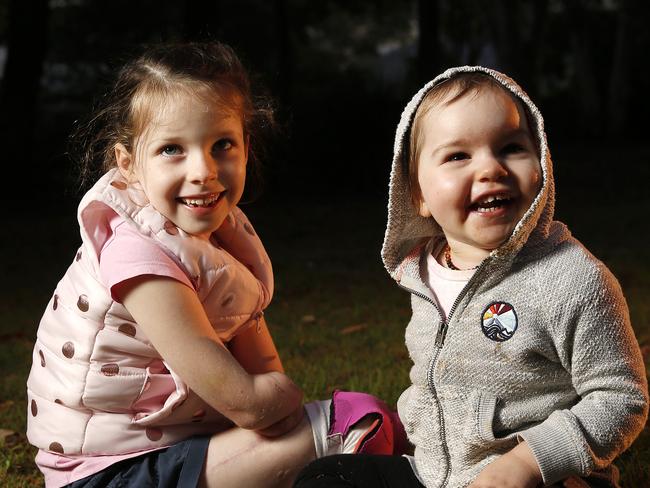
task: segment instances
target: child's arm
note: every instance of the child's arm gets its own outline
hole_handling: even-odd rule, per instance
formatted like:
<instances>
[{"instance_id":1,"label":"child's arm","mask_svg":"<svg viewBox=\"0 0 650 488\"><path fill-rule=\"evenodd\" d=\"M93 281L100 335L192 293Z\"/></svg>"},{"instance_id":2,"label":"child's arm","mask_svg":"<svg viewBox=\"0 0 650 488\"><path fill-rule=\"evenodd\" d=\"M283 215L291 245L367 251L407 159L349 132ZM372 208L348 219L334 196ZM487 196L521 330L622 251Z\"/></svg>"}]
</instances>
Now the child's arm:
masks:
<instances>
[{"instance_id":1,"label":"child's arm","mask_svg":"<svg viewBox=\"0 0 650 488\"><path fill-rule=\"evenodd\" d=\"M231 353L249 374L259 374L274 371L284 372L280 358L265 320L261 315L256 325L238 334L229 342L228 347ZM287 426L296 425L304 415L304 411L300 403L293 412L278 422L264 429L257 431L262 435L273 437L283 434L289 430Z\"/></svg>"},{"instance_id":2,"label":"child's arm","mask_svg":"<svg viewBox=\"0 0 650 488\"><path fill-rule=\"evenodd\" d=\"M645 368L629 317L626 303L619 285L611 273L600 262L595 269L591 267L580 273L574 273L577 278L569 283L572 289L563 304L564 320L549 322L555 348L564 367L571 375L574 389L580 400L576 404L555 410L542 422L520 433L536 459L546 484L551 484L572 475L587 476L593 471L607 467L623 450L627 449L643 428L648 415L648 394Z\"/></svg>"},{"instance_id":3,"label":"child's arm","mask_svg":"<svg viewBox=\"0 0 650 488\"><path fill-rule=\"evenodd\" d=\"M176 373L205 401L240 427L253 430L263 430L274 426L288 432L301 420L295 413L301 406L302 392L285 374L276 371L260 374L249 374L225 347L216 335L195 292L185 285L171 278L146 275L131 279L121 284L115 292L156 349Z\"/></svg>"},{"instance_id":4,"label":"child's arm","mask_svg":"<svg viewBox=\"0 0 650 488\"><path fill-rule=\"evenodd\" d=\"M237 335L229 342L228 347L233 356L234 356L249 374L258 374L273 371L285 372L284 371L280 358L265 320L261 315L257 324Z\"/></svg>"},{"instance_id":5,"label":"child's arm","mask_svg":"<svg viewBox=\"0 0 650 488\"><path fill-rule=\"evenodd\" d=\"M524 440L510 451L488 465L484 468L476 479L470 484L468 488L489 488L493 487L506 488L534 488L538 486L542 483L542 475L536 460L532 452Z\"/></svg>"}]
</instances>

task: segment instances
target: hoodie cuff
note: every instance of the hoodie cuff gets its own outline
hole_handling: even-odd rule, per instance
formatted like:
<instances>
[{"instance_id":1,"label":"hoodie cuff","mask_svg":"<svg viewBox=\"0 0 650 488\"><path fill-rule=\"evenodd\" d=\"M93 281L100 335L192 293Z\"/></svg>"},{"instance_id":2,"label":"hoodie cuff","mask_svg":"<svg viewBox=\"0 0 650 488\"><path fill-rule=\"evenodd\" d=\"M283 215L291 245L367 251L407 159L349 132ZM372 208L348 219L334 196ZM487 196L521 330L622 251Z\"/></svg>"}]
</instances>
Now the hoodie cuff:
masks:
<instances>
[{"instance_id":1,"label":"hoodie cuff","mask_svg":"<svg viewBox=\"0 0 650 488\"><path fill-rule=\"evenodd\" d=\"M570 432L570 427L564 424L561 419L556 416L551 416L544 422L518 434L519 438L525 441L533 453L542 474L544 485L549 485L577 474L585 475L581 454Z\"/></svg>"}]
</instances>

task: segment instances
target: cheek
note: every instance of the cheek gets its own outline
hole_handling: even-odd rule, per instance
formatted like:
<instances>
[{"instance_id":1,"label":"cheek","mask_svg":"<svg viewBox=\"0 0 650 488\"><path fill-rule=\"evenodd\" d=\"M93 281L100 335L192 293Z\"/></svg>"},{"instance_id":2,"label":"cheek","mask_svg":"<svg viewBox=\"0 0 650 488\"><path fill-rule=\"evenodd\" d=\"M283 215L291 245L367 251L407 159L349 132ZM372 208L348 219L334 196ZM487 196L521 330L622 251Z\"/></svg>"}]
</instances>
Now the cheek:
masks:
<instances>
[{"instance_id":1,"label":"cheek","mask_svg":"<svg viewBox=\"0 0 650 488\"><path fill-rule=\"evenodd\" d=\"M540 168L530 172L528 180L528 191L531 202L536 197L540 190L542 185L542 177Z\"/></svg>"}]
</instances>

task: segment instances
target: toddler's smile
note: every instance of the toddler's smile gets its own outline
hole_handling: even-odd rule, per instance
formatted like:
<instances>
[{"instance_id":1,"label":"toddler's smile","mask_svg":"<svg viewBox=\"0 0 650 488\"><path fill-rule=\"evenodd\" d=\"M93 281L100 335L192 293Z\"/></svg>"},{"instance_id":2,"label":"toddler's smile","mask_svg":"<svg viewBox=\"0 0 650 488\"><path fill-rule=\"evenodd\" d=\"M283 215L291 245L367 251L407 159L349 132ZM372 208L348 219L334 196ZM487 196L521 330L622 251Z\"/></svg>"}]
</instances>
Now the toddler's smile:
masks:
<instances>
[{"instance_id":1,"label":"toddler's smile","mask_svg":"<svg viewBox=\"0 0 650 488\"><path fill-rule=\"evenodd\" d=\"M475 266L508 238L537 195L542 180L538 154L529 129L523 108L509 95L498 89L486 89L479 92L471 92L433 108L425 116L422 129L424 142L418 162L418 181L422 195L420 214L426 217L431 216L442 228L453 255L459 256L466 267Z\"/></svg>"},{"instance_id":2,"label":"toddler's smile","mask_svg":"<svg viewBox=\"0 0 650 488\"><path fill-rule=\"evenodd\" d=\"M483 196L479 198L473 203L470 205L469 210L481 213L494 213L500 210L504 210L513 203L513 198L505 194L496 194L498 195Z\"/></svg>"}]
</instances>

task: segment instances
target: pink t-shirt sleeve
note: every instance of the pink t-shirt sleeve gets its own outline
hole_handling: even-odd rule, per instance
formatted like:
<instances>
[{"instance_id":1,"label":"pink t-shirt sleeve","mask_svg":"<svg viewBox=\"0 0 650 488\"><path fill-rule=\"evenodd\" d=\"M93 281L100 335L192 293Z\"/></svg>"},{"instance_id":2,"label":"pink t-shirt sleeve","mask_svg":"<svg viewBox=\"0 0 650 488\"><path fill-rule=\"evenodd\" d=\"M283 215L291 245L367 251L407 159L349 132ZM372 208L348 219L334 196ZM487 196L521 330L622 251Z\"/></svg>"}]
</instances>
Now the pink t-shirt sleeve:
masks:
<instances>
[{"instance_id":1,"label":"pink t-shirt sleeve","mask_svg":"<svg viewBox=\"0 0 650 488\"><path fill-rule=\"evenodd\" d=\"M163 251L154 241L143 236L133 227L116 215L110 222L112 233L103 246L100 255L100 279L105 286L110 289L112 298L116 299L114 292L116 286L131 278L144 275L166 276L177 280L192 288L192 284L187 276L177 263Z\"/></svg>"}]
</instances>

